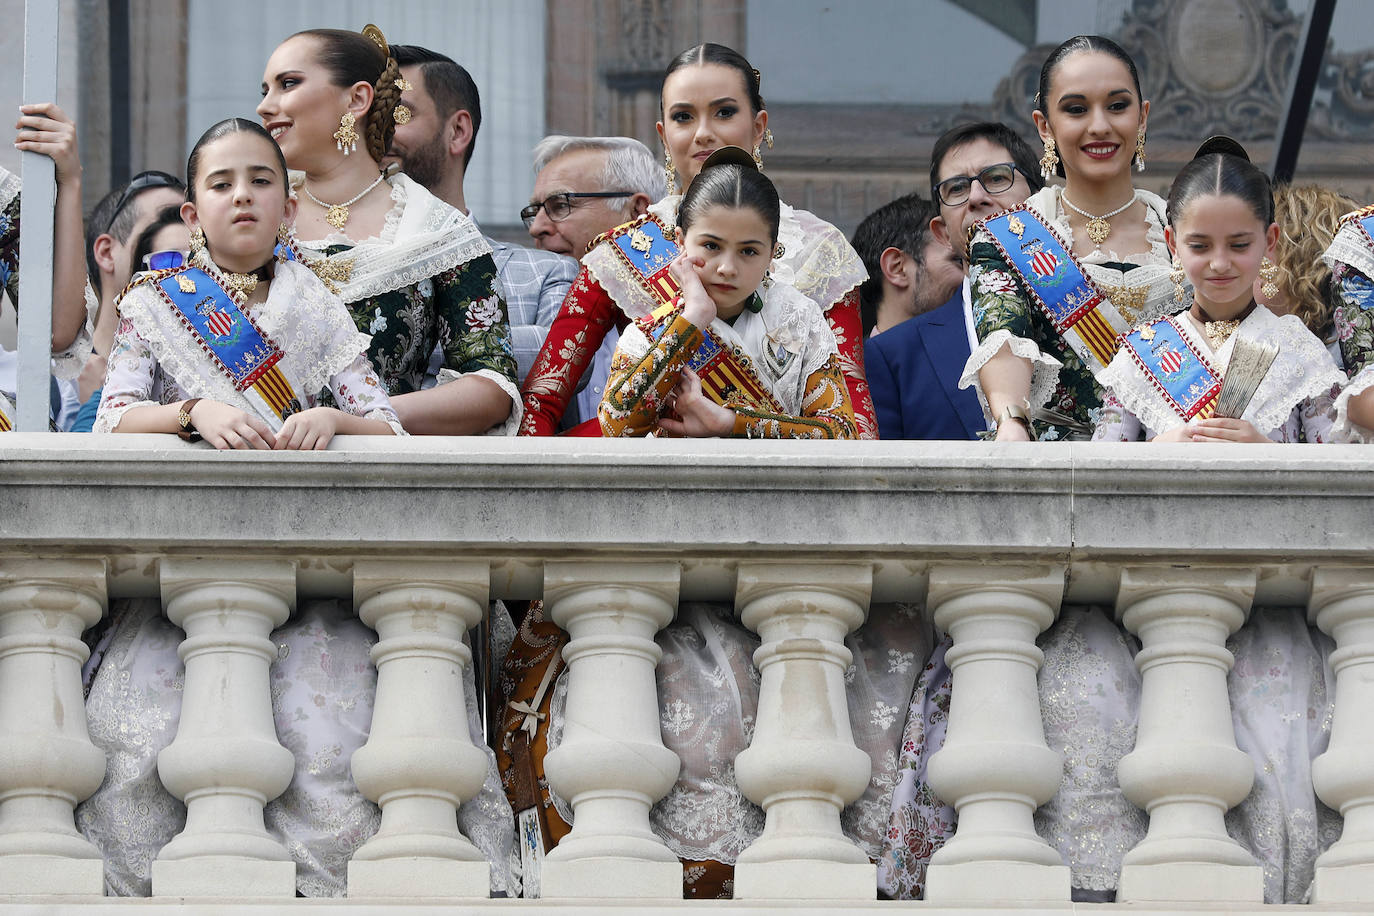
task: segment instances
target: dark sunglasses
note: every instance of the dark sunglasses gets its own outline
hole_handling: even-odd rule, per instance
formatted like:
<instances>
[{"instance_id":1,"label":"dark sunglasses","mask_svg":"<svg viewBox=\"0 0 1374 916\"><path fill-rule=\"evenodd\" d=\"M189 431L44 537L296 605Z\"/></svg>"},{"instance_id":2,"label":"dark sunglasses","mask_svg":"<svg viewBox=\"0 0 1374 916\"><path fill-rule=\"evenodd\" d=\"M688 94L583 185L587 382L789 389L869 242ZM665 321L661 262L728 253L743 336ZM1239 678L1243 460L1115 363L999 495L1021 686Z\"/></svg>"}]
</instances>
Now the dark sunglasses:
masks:
<instances>
[{"instance_id":1,"label":"dark sunglasses","mask_svg":"<svg viewBox=\"0 0 1374 916\"><path fill-rule=\"evenodd\" d=\"M132 179L121 194L116 203L104 232L108 233L123 210L135 196L146 190L166 187L185 193L185 185L180 179L162 171L150 170L139 174Z\"/></svg>"},{"instance_id":2,"label":"dark sunglasses","mask_svg":"<svg viewBox=\"0 0 1374 916\"><path fill-rule=\"evenodd\" d=\"M997 195L1010 189L1014 183L1018 169L1013 162L994 164L983 169L975 176L953 176L937 184L934 189L940 201L949 206L958 206L970 199L973 182L978 181L989 195Z\"/></svg>"},{"instance_id":3,"label":"dark sunglasses","mask_svg":"<svg viewBox=\"0 0 1374 916\"><path fill-rule=\"evenodd\" d=\"M629 191L604 191L602 192L562 192L551 195L541 202L531 203L520 210L520 217L528 229L542 208L553 222L562 221L569 216L574 206L573 198L615 198L631 196L637 192Z\"/></svg>"}]
</instances>

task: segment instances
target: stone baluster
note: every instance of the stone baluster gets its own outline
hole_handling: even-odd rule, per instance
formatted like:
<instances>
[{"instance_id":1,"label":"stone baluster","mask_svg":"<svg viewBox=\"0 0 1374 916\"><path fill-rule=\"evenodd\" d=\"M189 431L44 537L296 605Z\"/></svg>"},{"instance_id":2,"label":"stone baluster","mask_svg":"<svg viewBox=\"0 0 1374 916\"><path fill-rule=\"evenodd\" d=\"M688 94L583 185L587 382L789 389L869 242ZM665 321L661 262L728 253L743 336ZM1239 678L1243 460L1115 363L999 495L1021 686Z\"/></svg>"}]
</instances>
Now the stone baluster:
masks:
<instances>
[{"instance_id":1,"label":"stone baluster","mask_svg":"<svg viewBox=\"0 0 1374 916\"><path fill-rule=\"evenodd\" d=\"M160 575L165 614L187 634L178 651L186 669L181 712L176 739L158 755L158 773L167 790L187 803L187 826L161 850L151 869L154 896L295 897L295 865L285 848L265 831L264 805L288 787L294 771L294 757L276 738L270 695L269 666L278 654L270 632L285 622L294 603L296 575L293 560L248 558L218 559L168 558L161 561Z\"/></svg>"},{"instance_id":2,"label":"stone baluster","mask_svg":"<svg viewBox=\"0 0 1374 916\"><path fill-rule=\"evenodd\" d=\"M354 564L354 602L361 620L378 631L379 641L371 652L379 674L369 741L351 756L352 774L361 792L382 807L380 830L354 853L349 868L349 897L488 897L490 867L481 851L458 830L456 815L459 805L479 792L486 774L486 756L471 741L465 703L464 671L472 662L472 652L463 642L464 633L484 618L489 592L489 565L485 562L376 560Z\"/></svg>"},{"instance_id":3,"label":"stone baluster","mask_svg":"<svg viewBox=\"0 0 1374 916\"><path fill-rule=\"evenodd\" d=\"M73 808L98 788L105 774L105 756L89 739L79 669L90 653L80 638L82 631L100 621L106 600L106 568L103 559L11 559L0 562L0 894L103 895L103 862L100 852L74 829Z\"/></svg>"},{"instance_id":4,"label":"stone baluster","mask_svg":"<svg viewBox=\"0 0 1374 916\"><path fill-rule=\"evenodd\" d=\"M662 654L653 635L674 618L681 572L677 563L553 562L545 565L544 602L552 620L569 632L570 641L562 652L569 669L563 742L545 758L545 771L552 788L572 805L575 815L572 831L544 858L541 891L545 897L682 898L682 869L677 858L649 827L649 808L673 786L681 765L676 755L662 744L654 669Z\"/></svg>"},{"instance_id":5,"label":"stone baluster","mask_svg":"<svg viewBox=\"0 0 1374 916\"><path fill-rule=\"evenodd\" d=\"M1343 837L1317 859L1312 903L1369 903L1374 900L1374 719L1369 715L1374 706L1374 567L1347 569L1318 569L1314 575L1308 618L1337 642L1330 660L1335 676L1334 696L1335 706L1328 749L1313 762L1313 783L1321 800L1344 815Z\"/></svg>"},{"instance_id":6,"label":"stone baluster","mask_svg":"<svg viewBox=\"0 0 1374 916\"><path fill-rule=\"evenodd\" d=\"M937 627L949 634L953 644L946 656L953 677L950 712L944 746L929 760L928 778L936 793L959 811L957 834L933 856L928 870L925 900L934 902L997 901L1068 902L1071 877L1059 854L1034 831L1033 811L1053 797L1062 779L1062 757L1046 745L1035 676L1044 659L1035 638L1054 621L1063 595L1065 572L1061 566L948 566L931 569L928 601Z\"/></svg>"},{"instance_id":7,"label":"stone baluster","mask_svg":"<svg viewBox=\"0 0 1374 916\"><path fill-rule=\"evenodd\" d=\"M862 795L872 772L869 757L855 745L849 719L844 674L853 656L842 640L866 619L873 572L867 564L816 564L800 565L749 563L739 569L736 604L743 623L763 639L753 658L762 676L752 744L736 759L736 779L745 796L765 808L765 831L737 859L734 894L737 899L804 898L871 900L876 896L876 870L865 853L843 834L839 820L842 808Z\"/></svg>"},{"instance_id":8,"label":"stone baluster","mask_svg":"<svg viewBox=\"0 0 1374 916\"><path fill-rule=\"evenodd\" d=\"M1164 567L1123 569L1117 608L1125 627L1141 639L1142 648L1136 660L1142 676L1141 703L1135 749L1121 760L1118 779L1127 798L1151 815L1147 836L1124 856L1117 900L1263 902L1263 874L1251 855L1226 833L1223 814L1246 797L1255 778L1252 760L1236 747L1226 680L1234 660L1224 643L1244 622L1255 592L1255 570Z\"/></svg>"}]
</instances>

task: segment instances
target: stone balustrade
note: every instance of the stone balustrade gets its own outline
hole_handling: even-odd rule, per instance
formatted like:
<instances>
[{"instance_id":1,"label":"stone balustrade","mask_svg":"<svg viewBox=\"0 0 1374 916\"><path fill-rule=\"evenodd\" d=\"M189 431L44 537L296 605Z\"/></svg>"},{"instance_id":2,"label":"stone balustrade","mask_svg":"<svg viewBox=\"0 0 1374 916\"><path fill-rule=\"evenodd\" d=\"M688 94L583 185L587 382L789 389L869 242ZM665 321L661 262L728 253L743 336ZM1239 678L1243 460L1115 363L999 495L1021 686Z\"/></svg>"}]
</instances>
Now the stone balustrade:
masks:
<instances>
[{"instance_id":1,"label":"stone balustrade","mask_svg":"<svg viewBox=\"0 0 1374 916\"><path fill-rule=\"evenodd\" d=\"M1067 867L1034 828L1033 811L1056 793L1062 761L1046 744L1036 698L1037 638L1066 603L1114 606L1121 624L1139 638L1142 693L1137 744L1118 769L1123 790L1150 815L1150 830L1124 863L1119 897L1138 912L1264 912L1258 867L1226 833L1222 816L1250 790L1252 762L1236 749L1225 682L1233 660L1224 645L1254 607L1290 607L1335 639L1336 705L1329 749L1312 766L1316 792L1345 817L1344 837L1318 860L1314 899L1323 908L1374 909L1374 689L1374 451L1360 447L1039 445L456 439L342 439L322 454L217 453L160 436L92 437L6 433L0 446L0 912L103 912L99 855L73 830L72 808L99 786L103 764L81 716L81 634L118 598L161 596L167 617L184 631L185 689L178 735L157 762L164 785L187 802L187 824L154 863L152 908L290 907L294 864L263 825L263 806L287 787L294 763L270 726L271 631L305 598L348 599L376 633L377 692L372 733L351 763L358 788L382 807L382 825L349 864L351 902L307 904L361 910L485 897L488 866L455 824L454 809L481 786L482 756L465 738L463 673L472 656L462 639L493 599L544 599L548 615L569 632L566 730L547 777L576 813L574 831L543 863L543 900L501 903L507 911L544 909L654 911L680 896L680 865L649 827L648 810L673 785L679 762L658 735L654 637L684 600L729 602L758 637L759 707L750 747L736 760L740 790L765 809L766 828L737 864L735 911L799 905L838 912L877 905L873 864L840 831L839 811L867 784L869 760L855 745L845 704L846 634L862 624L872 602L915 602L950 636L954 690L946 743L930 762L930 783L960 811L959 831L931 863L925 910L1063 912L1071 908Z\"/></svg>"}]
</instances>

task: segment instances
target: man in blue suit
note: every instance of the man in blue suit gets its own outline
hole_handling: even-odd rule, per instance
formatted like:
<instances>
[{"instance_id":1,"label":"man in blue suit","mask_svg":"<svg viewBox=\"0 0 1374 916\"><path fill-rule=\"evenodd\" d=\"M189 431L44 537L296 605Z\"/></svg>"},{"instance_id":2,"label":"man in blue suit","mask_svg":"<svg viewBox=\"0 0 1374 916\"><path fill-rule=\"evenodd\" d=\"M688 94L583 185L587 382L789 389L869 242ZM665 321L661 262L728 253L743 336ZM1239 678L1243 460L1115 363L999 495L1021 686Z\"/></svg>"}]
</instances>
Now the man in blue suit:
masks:
<instances>
[{"instance_id":1,"label":"man in blue suit","mask_svg":"<svg viewBox=\"0 0 1374 916\"><path fill-rule=\"evenodd\" d=\"M967 277L946 303L866 340L865 365L882 439L973 439L988 426L973 389L959 389L959 381L976 340ZM1017 133L1000 123L984 122L958 126L938 138L932 153L931 179L932 201L938 201L939 214L930 220L930 235L950 248L967 268L967 231L979 220L1020 203L1042 187L1035 155ZM871 273L870 280L882 280Z\"/></svg>"}]
</instances>

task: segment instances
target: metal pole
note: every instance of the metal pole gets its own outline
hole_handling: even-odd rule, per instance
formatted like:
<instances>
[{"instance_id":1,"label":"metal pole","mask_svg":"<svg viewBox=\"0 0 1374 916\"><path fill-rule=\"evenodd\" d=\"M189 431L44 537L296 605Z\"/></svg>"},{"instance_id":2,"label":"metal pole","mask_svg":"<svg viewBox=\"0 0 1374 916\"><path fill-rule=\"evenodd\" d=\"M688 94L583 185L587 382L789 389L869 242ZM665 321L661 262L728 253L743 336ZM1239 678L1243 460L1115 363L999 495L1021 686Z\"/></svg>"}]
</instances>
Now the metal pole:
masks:
<instances>
[{"instance_id":1,"label":"metal pole","mask_svg":"<svg viewBox=\"0 0 1374 916\"><path fill-rule=\"evenodd\" d=\"M29 433L49 430L54 238L54 220L56 197L55 165L49 157L31 152L21 153L22 190L20 220L21 229L18 338L17 429ZM59 5L48 0L25 0L24 82L23 97L26 103L55 101L57 92L57 70Z\"/></svg>"},{"instance_id":2,"label":"metal pole","mask_svg":"<svg viewBox=\"0 0 1374 916\"><path fill-rule=\"evenodd\" d=\"M1289 80L1285 109L1278 125L1279 133L1270 172L1275 182L1287 182L1292 180L1315 91L1333 18L1336 0L1311 0Z\"/></svg>"}]
</instances>

